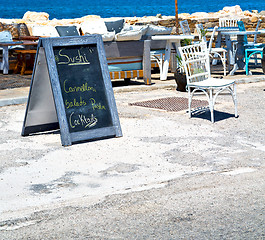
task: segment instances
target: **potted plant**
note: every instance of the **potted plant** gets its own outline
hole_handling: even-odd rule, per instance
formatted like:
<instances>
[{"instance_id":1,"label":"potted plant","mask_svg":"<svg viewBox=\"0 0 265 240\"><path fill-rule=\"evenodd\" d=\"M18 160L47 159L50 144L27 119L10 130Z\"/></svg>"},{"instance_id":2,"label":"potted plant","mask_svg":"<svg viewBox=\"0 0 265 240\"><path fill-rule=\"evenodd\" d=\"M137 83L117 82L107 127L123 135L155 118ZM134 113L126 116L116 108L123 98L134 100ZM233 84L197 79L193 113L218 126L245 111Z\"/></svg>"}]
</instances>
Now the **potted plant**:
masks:
<instances>
[{"instance_id":1,"label":"potted plant","mask_svg":"<svg viewBox=\"0 0 265 240\"><path fill-rule=\"evenodd\" d=\"M180 56L178 55L176 55L177 65L177 67L175 71L174 76L177 86L177 91L186 92L186 88L187 82L185 71L183 66L182 65L182 60ZM181 46L185 46L190 45L192 40L188 39L185 39L181 41Z\"/></svg>"},{"instance_id":2,"label":"potted plant","mask_svg":"<svg viewBox=\"0 0 265 240\"><path fill-rule=\"evenodd\" d=\"M176 55L177 63L177 67L174 73L174 77L177 85L176 91L177 89L177 91L186 92L186 88L187 82L185 71L182 65L182 60L180 56L178 55Z\"/></svg>"}]
</instances>

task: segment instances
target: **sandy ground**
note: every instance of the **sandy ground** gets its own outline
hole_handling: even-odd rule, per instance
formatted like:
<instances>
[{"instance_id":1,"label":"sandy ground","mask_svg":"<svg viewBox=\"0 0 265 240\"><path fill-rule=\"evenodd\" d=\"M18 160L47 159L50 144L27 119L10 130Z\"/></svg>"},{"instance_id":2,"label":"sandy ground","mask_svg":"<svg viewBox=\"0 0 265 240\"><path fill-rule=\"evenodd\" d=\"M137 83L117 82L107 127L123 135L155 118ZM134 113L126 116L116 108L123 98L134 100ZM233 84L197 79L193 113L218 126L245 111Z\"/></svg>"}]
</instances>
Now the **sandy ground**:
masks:
<instances>
[{"instance_id":1,"label":"sandy ground","mask_svg":"<svg viewBox=\"0 0 265 240\"><path fill-rule=\"evenodd\" d=\"M265 186L265 81L256 83L239 84L237 88L239 118L234 118L234 108L231 96L223 94L218 97L215 114L216 122L212 125L209 112L203 112L189 119L186 111L172 112L148 108L129 106L129 103L165 97L178 96L186 97L186 93L178 92L171 88L148 91L129 91L115 90L115 96L124 137L77 144L66 148L61 146L59 132L41 134L25 137L20 137L26 104L0 108L0 239L265 239L265 208L264 190ZM196 99L206 99L203 95L197 94Z\"/></svg>"}]
</instances>

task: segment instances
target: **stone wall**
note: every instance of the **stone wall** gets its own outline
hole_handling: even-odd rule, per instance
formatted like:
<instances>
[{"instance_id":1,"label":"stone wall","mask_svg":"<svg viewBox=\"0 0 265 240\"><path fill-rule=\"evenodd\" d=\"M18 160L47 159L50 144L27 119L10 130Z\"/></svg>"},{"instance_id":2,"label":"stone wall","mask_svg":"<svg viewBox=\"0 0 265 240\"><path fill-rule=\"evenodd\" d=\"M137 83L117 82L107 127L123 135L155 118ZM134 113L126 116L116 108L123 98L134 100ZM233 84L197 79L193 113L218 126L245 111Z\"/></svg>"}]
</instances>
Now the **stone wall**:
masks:
<instances>
[{"instance_id":1,"label":"stone wall","mask_svg":"<svg viewBox=\"0 0 265 240\"><path fill-rule=\"evenodd\" d=\"M138 19L138 21L137 22L135 18L134 21L132 21L127 19L127 22L131 24L143 25L146 24L152 24L169 27L175 27L176 23L175 17L162 17L161 19L153 17L147 17L143 19ZM212 28L219 25L219 18L189 18L185 18L179 17L179 21L181 21L187 19L188 21L191 32L196 36L198 36L195 25L199 23L202 23L205 29L210 28ZM265 18L264 14L256 17L243 17L242 20L244 23L246 30L251 31L255 30L258 20L261 19L262 21L259 26L259 29L265 29ZM263 35L258 35L257 40L259 42L265 43L265 34ZM248 37L249 41L253 41L253 37L249 36L251 37ZM211 32L207 33L207 37L210 37L210 33ZM179 33L182 33L180 27L179 29ZM174 28L173 33L177 30L175 29Z\"/></svg>"},{"instance_id":2,"label":"stone wall","mask_svg":"<svg viewBox=\"0 0 265 240\"><path fill-rule=\"evenodd\" d=\"M202 23L205 29L217 26L219 25L219 18L225 17L228 18L241 18L244 23L246 30L250 31L255 30L258 20L261 19L262 21L260 24L259 29L265 29L265 11L261 11L260 14L257 10L247 11L242 11L241 7L237 5L232 7L225 7L221 10L215 13L211 13L199 12L191 14L184 13L179 15L179 21L188 20L191 31L193 34L197 35L195 24ZM175 27L176 23L175 17L171 16L163 16L159 14L155 17L131 18L127 18L127 22L131 24L146 24L150 23L163 26L170 27ZM258 35L257 41L260 42L265 43L265 34L263 35ZM249 41L253 41L253 37L249 37ZM181 33L181 29L179 27L179 33ZM208 32L207 37L211 36ZM173 32L177 31L175 29Z\"/></svg>"},{"instance_id":3,"label":"stone wall","mask_svg":"<svg viewBox=\"0 0 265 240\"><path fill-rule=\"evenodd\" d=\"M192 34L198 35L196 31L195 23L202 23L205 29L219 25L219 18L225 17L230 18L238 18L238 17L242 19L247 30L255 30L258 20L261 19L262 21L258 29L265 29L265 11L261 11L260 14L257 10L247 11L242 11L239 5L231 7L225 7L221 10L217 12L213 13L198 12L191 14L185 13L179 14L179 21L186 19L188 20L189 24ZM33 25L49 25L53 26L60 25L79 25L89 19L93 18L100 18L100 16L92 15L85 16L81 18L71 19L60 19L62 20L55 19L49 20L49 14L41 12L26 12L23 19L2 20L2 22L11 23L15 23L19 24L23 23L27 25L30 30ZM157 16L135 17L125 17L126 23L133 24L141 25L150 24L159 25L169 27L175 27L176 23L174 22L176 21L174 16L162 16L161 14L157 14ZM260 42L265 43L265 34L263 35L258 35L257 41ZM210 31L206 36L209 37L210 35ZM173 34L177 30L173 29ZM250 36L249 41L253 41ZM179 29L179 33L181 33L181 29Z\"/></svg>"},{"instance_id":4,"label":"stone wall","mask_svg":"<svg viewBox=\"0 0 265 240\"><path fill-rule=\"evenodd\" d=\"M191 31L193 33L196 35L197 35L195 24L200 23L202 23L205 29L217 26L219 25L219 19L213 18L211 19L196 19L188 20ZM242 20L244 23L245 27L247 31L254 31L256 28L257 23L259 19L263 20L262 21L259 26L259 29L265 29L265 16L260 16L260 18L244 18ZM257 42L265 43L265 34L263 35L257 35ZM253 36L248 36L248 40L251 41L253 41ZM208 33L207 35L209 38L210 33ZM179 19L180 21L183 19ZM180 30L179 30L180 32L182 31Z\"/></svg>"}]
</instances>

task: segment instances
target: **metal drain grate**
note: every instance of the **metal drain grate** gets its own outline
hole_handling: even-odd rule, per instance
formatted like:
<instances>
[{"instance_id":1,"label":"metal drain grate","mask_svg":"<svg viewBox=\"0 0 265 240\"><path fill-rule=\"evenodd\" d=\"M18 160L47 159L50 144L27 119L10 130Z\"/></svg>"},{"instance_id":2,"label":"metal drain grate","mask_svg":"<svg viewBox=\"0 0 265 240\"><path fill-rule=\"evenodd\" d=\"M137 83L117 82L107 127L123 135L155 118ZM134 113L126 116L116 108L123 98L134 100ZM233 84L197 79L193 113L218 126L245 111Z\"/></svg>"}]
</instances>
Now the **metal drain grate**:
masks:
<instances>
[{"instance_id":1,"label":"metal drain grate","mask_svg":"<svg viewBox=\"0 0 265 240\"><path fill-rule=\"evenodd\" d=\"M179 111L183 110L188 109L188 99L183 97L167 97L169 98L164 98L152 100L145 101L133 103L129 103L129 105L134 106L138 106L152 108L160 109L168 111ZM199 100L193 99L192 102L192 108L195 108L208 106L208 101L203 100Z\"/></svg>"}]
</instances>

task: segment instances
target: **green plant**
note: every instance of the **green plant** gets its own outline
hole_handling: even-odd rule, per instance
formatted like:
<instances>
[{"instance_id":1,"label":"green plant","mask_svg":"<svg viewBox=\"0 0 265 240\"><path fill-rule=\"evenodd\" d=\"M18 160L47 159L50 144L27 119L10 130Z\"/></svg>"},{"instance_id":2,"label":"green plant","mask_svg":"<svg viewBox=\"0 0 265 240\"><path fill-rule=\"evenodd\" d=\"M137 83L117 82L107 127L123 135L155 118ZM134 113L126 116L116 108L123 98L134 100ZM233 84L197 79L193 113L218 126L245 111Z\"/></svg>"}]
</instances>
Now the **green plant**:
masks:
<instances>
[{"instance_id":1,"label":"green plant","mask_svg":"<svg viewBox=\"0 0 265 240\"><path fill-rule=\"evenodd\" d=\"M186 46L191 45L192 41L192 39L184 39L182 40L181 41L181 46Z\"/></svg>"},{"instance_id":2,"label":"green plant","mask_svg":"<svg viewBox=\"0 0 265 240\"><path fill-rule=\"evenodd\" d=\"M203 37L205 37L208 31L207 29L200 29L201 35Z\"/></svg>"}]
</instances>

